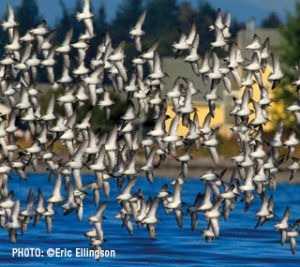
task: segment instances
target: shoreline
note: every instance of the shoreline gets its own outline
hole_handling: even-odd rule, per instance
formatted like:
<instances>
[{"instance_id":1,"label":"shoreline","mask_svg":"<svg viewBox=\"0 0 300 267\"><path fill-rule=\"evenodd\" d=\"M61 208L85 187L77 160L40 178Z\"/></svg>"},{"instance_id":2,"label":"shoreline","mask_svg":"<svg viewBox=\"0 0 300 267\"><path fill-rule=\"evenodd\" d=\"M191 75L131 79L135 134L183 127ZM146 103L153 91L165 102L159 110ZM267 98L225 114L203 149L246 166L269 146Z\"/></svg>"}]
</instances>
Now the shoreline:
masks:
<instances>
[{"instance_id":1,"label":"shoreline","mask_svg":"<svg viewBox=\"0 0 300 267\"><path fill-rule=\"evenodd\" d=\"M196 179L209 170L213 170L217 173L227 168L227 172L225 174L225 178L229 179L232 171L235 167L235 165L232 160L220 158L220 163L216 166L211 159L207 157L192 159L188 164L188 179ZM164 161L160 166L160 167L154 170L154 176L165 178L175 178L179 175L180 171L180 163L174 159L170 158ZM287 167L288 166L283 166L280 171L276 176L276 181L281 183L292 184L300 184L300 180L298 177L298 173L296 172L292 181L289 180L290 172ZM27 173L39 174L43 173L44 174L48 173L47 169L45 164L39 164L38 168L36 171L31 168L33 167L28 168ZM94 172L84 167L81 171L82 176L86 174L92 175ZM143 161L137 160L137 168L143 166L145 162ZM139 176L143 174L142 172Z\"/></svg>"}]
</instances>

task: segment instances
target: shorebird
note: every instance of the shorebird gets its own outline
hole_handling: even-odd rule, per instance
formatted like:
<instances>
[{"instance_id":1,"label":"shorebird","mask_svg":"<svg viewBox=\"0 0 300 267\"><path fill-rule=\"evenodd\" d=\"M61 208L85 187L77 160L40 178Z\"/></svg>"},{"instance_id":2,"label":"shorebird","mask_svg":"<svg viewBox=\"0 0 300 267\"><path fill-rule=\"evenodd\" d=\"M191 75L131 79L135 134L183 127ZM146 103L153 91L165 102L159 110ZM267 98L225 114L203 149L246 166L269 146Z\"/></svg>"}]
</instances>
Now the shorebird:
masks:
<instances>
[{"instance_id":1,"label":"shorebird","mask_svg":"<svg viewBox=\"0 0 300 267\"><path fill-rule=\"evenodd\" d=\"M83 21L88 32L90 38L94 37L94 35L93 22L91 18L95 15L90 11L90 1L88 0L84 0L82 12L78 12L76 13L76 17L77 21Z\"/></svg>"},{"instance_id":2,"label":"shorebird","mask_svg":"<svg viewBox=\"0 0 300 267\"><path fill-rule=\"evenodd\" d=\"M129 34L134 38L135 44L137 51L141 52L142 51L141 36L145 34L145 33L142 29L143 24L145 20L146 15L146 11L144 11L140 16L135 26L130 30Z\"/></svg>"}]
</instances>

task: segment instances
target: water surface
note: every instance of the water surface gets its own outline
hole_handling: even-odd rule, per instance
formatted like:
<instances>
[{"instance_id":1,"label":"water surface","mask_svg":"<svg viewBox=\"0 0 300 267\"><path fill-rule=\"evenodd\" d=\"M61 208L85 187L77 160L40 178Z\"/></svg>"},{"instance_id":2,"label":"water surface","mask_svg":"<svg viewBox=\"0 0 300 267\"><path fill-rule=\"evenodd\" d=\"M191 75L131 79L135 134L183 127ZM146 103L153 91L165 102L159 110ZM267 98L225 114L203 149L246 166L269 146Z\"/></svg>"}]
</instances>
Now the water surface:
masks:
<instances>
[{"instance_id":1,"label":"water surface","mask_svg":"<svg viewBox=\"0 0 300 267\"><path fill-rule=\"evenodd\" d=\"M185 214L183 230L179 229L175 221L173 213L166 215L160 206L157 216L162 220L157 225L157 240L150 240L146 228L138 228L134 225L134 237L129 237L126 228L122 228L120 221L113 218L118 211L118 203L114 200L118 193L116 184L111 182L111 195L105 215L107 219L103 224L106 242L102 249L112 249L116 251L116 258L104 258L98 263L92 258L78 258L74 257L68 258L11 258L11 249L17 247L25 248L38 247L45 251L49 248L66 248L75 251L75 247L88 247L88 239L82 234L91 228L87 221L88 216L94 214L96 209L91 200L93 194L89 194L84 207L84 218L82 222L78 221L74 212L65 217L59 207L55 208L58 212L54 217L52 234L47 234L45 230L45 222L43 221L35 228L29 225L27 232L24 236L18 236L18 244L11 244L8 240L8 236L5 230L0 230L0 262L8 266L20 265L25 266L40 266L44 264L48 266L74 265L107 266L300 266L300 250L296 255L292 255L288 241L282 248L279 242L280 234L272 229L275 221L270 222L258 229L254 229L256 222L255 213L259 208L260 200L256 199L253 205L247 213L243 213L243 204L239 202L236 209L230 214L229 221L220 220L221 233L219 239L215 240L210 244L205 243L200 233L205 226L203 215L199 215L199 226L195 232L190 231L190 217ZM275 213L282 217L286 206L290 206L292 222L300 217L300 185L278 184L275 194ZM28 181L22 181L13 175L8 185L10 190L14 189L16 197L22 200L22 208L24 207L28 189L33 186L36 188L35 195L37 199L37 187L42 188L46 199L51 193L54 178L48 185L47 175L31 174ZM171 181L168 179L156 178L154 185L148 185L146 178L139 178L134 189L142 188L146 198L150 195L154 196L160 189L163 184ZM204 189L202 183L196 180L188 180L184 186L182 200L188 204L193 203L195 195ZM87 175L83 177L84 182L91 180L92 176ZM101 194L101 200L105 200L105 196Z\"/></svg>"}]
</instances>

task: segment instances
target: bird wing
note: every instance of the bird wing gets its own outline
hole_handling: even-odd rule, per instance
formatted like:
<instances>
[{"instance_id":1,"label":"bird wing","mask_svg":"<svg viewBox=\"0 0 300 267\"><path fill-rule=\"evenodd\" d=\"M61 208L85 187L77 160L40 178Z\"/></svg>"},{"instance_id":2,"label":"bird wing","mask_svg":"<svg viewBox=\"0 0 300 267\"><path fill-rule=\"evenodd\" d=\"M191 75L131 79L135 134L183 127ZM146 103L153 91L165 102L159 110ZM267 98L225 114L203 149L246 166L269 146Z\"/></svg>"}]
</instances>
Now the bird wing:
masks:
<instances>
[{"instance_id":1,"label":"bird wing","mask_svg":"<svg viewBox=\"0 0 300 267\"><path fill-rule=\"evenodd\" d=\"M135 26L136 29L141 29L143 24L144 23L147 11L145 10L140 16Z\"/></svg>"},{"instance_id":2,"label":"bird wing","mask_svg":"<svg viewBox=\"0 0 300 267\"><path fill-rule=\"evenodd\" d=\"M89 12L90 12L90 1L88 0L84 0L83 7L83 11L84 13Z\"/></svg>"}]
</instances>

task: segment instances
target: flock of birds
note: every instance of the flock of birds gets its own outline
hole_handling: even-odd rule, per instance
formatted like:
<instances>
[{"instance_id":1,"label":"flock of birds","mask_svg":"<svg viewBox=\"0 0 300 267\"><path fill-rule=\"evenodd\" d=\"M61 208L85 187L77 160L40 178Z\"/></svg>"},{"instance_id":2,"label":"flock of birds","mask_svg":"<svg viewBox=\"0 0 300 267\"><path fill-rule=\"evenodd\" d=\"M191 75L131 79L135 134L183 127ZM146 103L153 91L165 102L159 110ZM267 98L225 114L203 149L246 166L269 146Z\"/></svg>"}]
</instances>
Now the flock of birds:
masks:
<instances>
[{"instance_id":1,"label":"flock of birds","mask_svg":"<svg viewBox=\"0 0 300 267\"><path fill-rule=\"evenodd\" d=\"M18 232L25 233L29 224L37 225L41 220L45 220L47 232L51 232L57 209L61 208L66 215L75 211L79 220L83 220L84 202L92 195L98 211L87 219L92 225L91 230L85 233L93 249L100 250L105 240L102 225L108 203L101 198L109 198L111 181L116 181L120 191L116 199L121 207L115 218L120 220L131 236L135 226L147 229L151 238L156 239L156 228L159 223L156 210L162 206L167 214L174 213L178 227L183 228L183 215L191 216L191 231L197 230L200 215L207 226L200 232L208 243L220 236L219 220L223 217L227 221L238 200L245 202L245 212L249 209L255 198L260 199L261 207L256 213L258 227L273 220L277 221L274 228L281 233L281 246L289 240L292 252L295 253L300 219L291 224L289 207L280 219L274 214L276 177L283 162L290 162L291 180L299 168L299 159L293 155L299 141L292 130L287 139L282 138L284 129L283 124L279 125L271 142L263 141L263 125L268 122L268 107L273 103L268 95L269 83L274 89L283 76L278 60L270 51L268 37L264 42L256 35L246 49L253 55L248 59L244 57L240 48L231 41L230 26L230 13L224 18L219 9L214 24L208 28L216 34L210 49L202 58L198 53L200 39L196 25L192 24L189 34L180 32L180 37L172 46L176 56L181 55L197 76L203 80L205 87L200 91L192 81L184 77L177 77L172 88L166 88L163 80L167 75L163 70L157 41L147 49L142 47L143 28L146 12L142 14L129 33L135 44L137 56L131 62L130 71L125 66L124 40L114 48L108 31L103 36L95 57L87 62L86 53L91 39L95 37L89 0L84 0L83 9L75 16L79 23L84 23L86 31L74 42L72 28L66 35L62 44L53 44L55 32L47 28L46 21L42 21L23 36L19 36L18 25L12 8L8 5L8 15L1 25L10 38L0 61L0 78L1 98L9 104L11 110L8 117L1 116L0 131L1 156L0 175L0 226L7 231L12 242L16 242ZM235 164L230 180L224 178L226 170L219 173L209 170L199 176L199 182L204 184L204 191L197 194L192 205L184 204L181 195L188 173L188 166L193 150L206 147L217 167L219 160L217 151L219 127L213 128L211 124L220 90L224 88L230 95L232 86L242 87L242 98L233 97L233 108L229 114L235 119L232 130L237 136L240 153L232 158ZM51 195L45 197L41 187L36 194L33 188L29 190L26 204L22 202L9 190L10 172L16 172L21 179L27 179L27 168L37 169L40 164L46 165L51 177L55 177L55 184ZM104 110L107 124L111 126L111 109L115 104L111 94L119 94L127 101L125 113L116 121L109 132L93 131L91 125L92 111L87 111L82 121L77 120L77 108L88 102L94 107ZM154 171L169 157L176 159L181 165L179 176L158 190L155 196L145 197L141 188L134 190L138 176L145 175L150 187L154 180ZM42 93L36 88L37 74L44 69L52 88L62 88L64 93L58 97L51 96L46 111L42 112L39 99ZM16 126L16 117L27 123L32 144L24 149L16 144L22 131ZM199 122L199 114L193 103L193 95L203 93L209 109L201 126ZM294 84L299 96L299 100L287 109L300 123L300 78ZM151 110L153 114L153 128L141 134L140 125ZM64 145L68 156L58 156L52 148L57 141ZM93 182L85 183L81 175L83 167L96 175ZM188 134L179 137L177 130L180 122L188 128ZM63 62L61 77L55 77L55 68L59 59ZM253 84L259 85L260 101L253 100ZM262 76L270 64L272 69L266 85ZM176 115L171 119L166 113L168 102ZM55 113L56 106L63 106L64 115ZM167 119L171 121L169 129L165 128ZM76 57L69 56L75 51ZM239 69L245 70L242 76Z\"/></svg>"}]
</instances>

